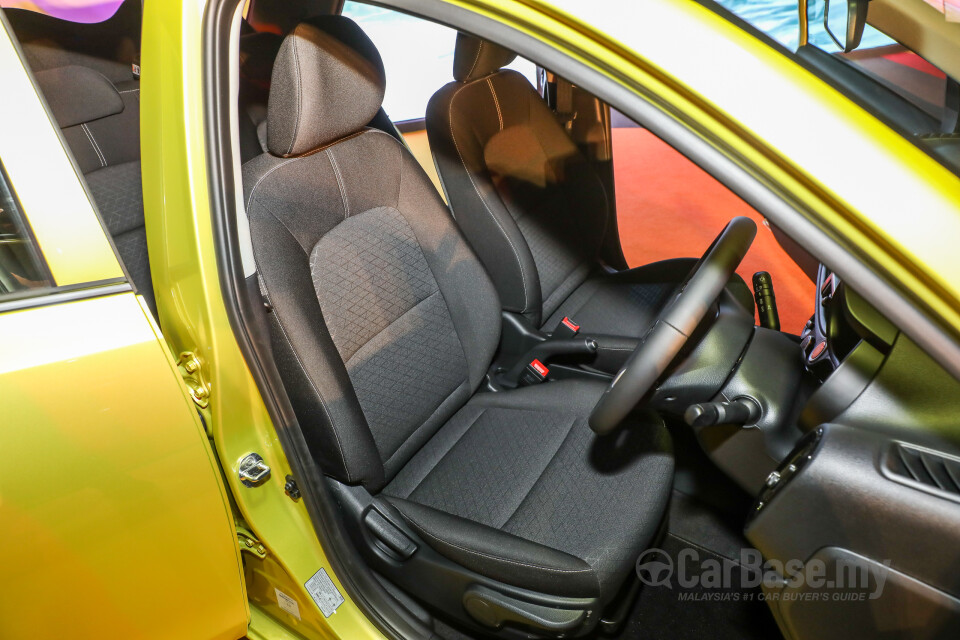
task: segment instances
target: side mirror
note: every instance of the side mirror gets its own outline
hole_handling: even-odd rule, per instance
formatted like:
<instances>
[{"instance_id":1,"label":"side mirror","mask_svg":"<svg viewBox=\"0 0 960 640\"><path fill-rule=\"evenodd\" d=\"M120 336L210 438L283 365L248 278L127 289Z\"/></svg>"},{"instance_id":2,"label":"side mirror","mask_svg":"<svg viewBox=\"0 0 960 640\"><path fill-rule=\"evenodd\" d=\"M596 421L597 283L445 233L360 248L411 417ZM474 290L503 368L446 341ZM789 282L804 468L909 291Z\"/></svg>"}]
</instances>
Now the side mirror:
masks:
<instances>
[{"instance_id":1,"label":"side mirror","mask_svg":"<svg viewBox=\"0 0 960 640\"><path fill-rule=\"evenodd\" d=\"M849 52L856 48L860 43L866 21L868 6L868 0L825 0L824 21L824 27L826 31L836 44L845 52Z\"/></svg>"}]
</instances>

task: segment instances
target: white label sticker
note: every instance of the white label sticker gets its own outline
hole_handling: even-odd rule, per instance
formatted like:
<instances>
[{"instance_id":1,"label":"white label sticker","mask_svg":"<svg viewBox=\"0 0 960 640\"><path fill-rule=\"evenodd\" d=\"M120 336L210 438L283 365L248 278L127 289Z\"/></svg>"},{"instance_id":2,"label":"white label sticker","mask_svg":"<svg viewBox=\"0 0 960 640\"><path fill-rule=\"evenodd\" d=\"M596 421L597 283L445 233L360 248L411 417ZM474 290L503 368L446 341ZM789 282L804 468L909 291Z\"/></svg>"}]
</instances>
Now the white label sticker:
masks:
<instances>
[{"instance_id":1,"label":"white label sticker","mask_svg":"<svg viewBox=\"0 0 960 640\"><path fill-rule=\"evenodd\" d=\"M345 600L330 578L322 567L318 572L311 577L305 584L305 587L325 617L330 617Z\"/></svg>"},{"instance_id":2,"label":"white label sticker","mask_svg":"<svg viewBox=\"0 0 960 640\"><path fill-rule=\"evenodd\" d=\"M277 601L281 609L294 616L297 620L301 619L298 602L278 589L275 590Z\"/></svg>"}]
</instances>

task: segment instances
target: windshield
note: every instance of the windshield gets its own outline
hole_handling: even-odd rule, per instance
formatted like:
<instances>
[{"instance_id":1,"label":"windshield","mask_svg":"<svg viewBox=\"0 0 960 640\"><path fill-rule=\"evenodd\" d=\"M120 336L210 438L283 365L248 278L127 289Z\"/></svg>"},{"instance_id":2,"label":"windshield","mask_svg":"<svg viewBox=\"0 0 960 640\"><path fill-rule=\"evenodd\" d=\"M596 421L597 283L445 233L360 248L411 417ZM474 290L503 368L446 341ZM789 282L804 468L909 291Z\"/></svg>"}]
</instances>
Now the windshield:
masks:
<instances>
[{"instance_id":1,"label":"windshield","mask_svg":"<svg viewBox=\"0 0 960 640\"><path fill-rule=\"evenodd\" d=\"M705 4L719 9L719 13L731 13L776 42L806 66L932 155L956 173L960 174L960 120L957 106L960 101L960 87L955 80L916 51L893 38L868 23L859 46L847 53L841 50L824 27L825 0L808 0L808 43L799 47L799 8L797 0L708 0ZM909 27L900 27L901 23L886 21L914 37L918 33L923 36L943 28L952 29L951 17L932 14L934 20L912 22ZM949 51L960 50L960 40L948 38L936 47L925 45L942 56L945 41ZM871 7L868 22L877 14ZM924 43L930 38L921 37L914 41Z\"/></svg>"},{"instance_id":2,"label":"windshield","mask_svg":"<svg viewBox=\"0 0 960 640\"><path fill-rule=\"evenodd\" d=\"M788 49L794 50L798 47L799 23L799 10L797 0L715 0L718 4L772 38ZM810 1L808 5L808 19L810 27L809 43L826 51L835 52L840 50L822 27L826 3ZM895 44L895 41L868 24L864 30L860 48L870 48Z\"/></svg>"}]
</instances>

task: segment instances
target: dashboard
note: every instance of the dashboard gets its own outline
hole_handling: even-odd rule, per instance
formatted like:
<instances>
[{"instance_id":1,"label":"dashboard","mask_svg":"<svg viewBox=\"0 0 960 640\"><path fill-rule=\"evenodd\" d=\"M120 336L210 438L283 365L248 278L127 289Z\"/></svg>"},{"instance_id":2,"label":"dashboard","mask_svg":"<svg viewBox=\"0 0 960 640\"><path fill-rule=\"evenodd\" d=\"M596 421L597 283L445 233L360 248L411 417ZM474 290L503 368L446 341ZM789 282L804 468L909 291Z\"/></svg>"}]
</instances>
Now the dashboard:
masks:
<instances>
[{"instance_id":1,"label":"dashboard","mask_svg":"<svg viewBox=\"0 0 960 640\"><path fill-rule=\"evenodd\" d=\"M826 640L884 637L911 638L960 638L960 586L951 557L960 539L960 383L829 269L819 266L814 313L800 336L801 370L816 388L808 399L801 399L799 420L788 427L802 437L765 480L744 531L748 539L764 558L784 566L794 559L812 567L815 560L826 575L840 576L843 571L858 571L868 578L858 583L835 580L823 588L814 588L801 580L765 585L766 598L788 639L816 638ZM768 425L768 434L776 434L784 425Z\"/></svg>"},{"instance_id":2,"label":"dashboard","mask_svg":"<svg viewBox=\"0 0 960 640\"><path fill-rule=\"evenodd\" d=\"M747 424L690 426L697 440L714 464L757 500L745 524L745 535L765 560L784 568L791 562L823 568L823 576L861 575L865 581L854 584L837 579L823 588L784 578L764 585L765 596L788 640L891 637L906 638L960 638L960 582L951 550L960 545L960 383L828 266L818 265L812 315L799 337L755 324L753 317L720 300L715 318L695 349L678 366L655 397L665 409L686 404L717 388L712 400L731 403L746 399L760 407L760 418Z\"/></svg>"}]
</instances>

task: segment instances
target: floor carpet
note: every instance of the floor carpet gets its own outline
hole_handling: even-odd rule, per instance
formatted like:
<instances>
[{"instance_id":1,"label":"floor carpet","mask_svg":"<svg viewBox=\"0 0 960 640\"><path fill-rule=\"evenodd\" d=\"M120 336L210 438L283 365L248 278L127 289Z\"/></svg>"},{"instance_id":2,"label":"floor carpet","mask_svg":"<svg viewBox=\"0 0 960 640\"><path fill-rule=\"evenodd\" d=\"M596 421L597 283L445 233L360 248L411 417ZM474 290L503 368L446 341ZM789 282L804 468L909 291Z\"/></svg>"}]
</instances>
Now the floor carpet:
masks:
<instances>
[{"instance_id":1,"label":"floor carpet","mask_svg":"<svg viewBox=\"0 0 960 640\"><path fill-rule=\"evenodd\" d=\"M642 638L646 640L783 640L759 588L743 584L745 574L739 562L745 549L751 548L742 532L746 514L752 509L753 499L741 490L711 463L685 425L671 424L671 433L674 441L676 470L666 537L658 545L675 568L669 585L643 586L618 639ZM681 581L679 555L695 553L695 561L685 561L684 579L698 578L698 583L687 587ZM718 565L732 580L721 587L709 585Z\"/></svg>"}]
</instances>

